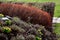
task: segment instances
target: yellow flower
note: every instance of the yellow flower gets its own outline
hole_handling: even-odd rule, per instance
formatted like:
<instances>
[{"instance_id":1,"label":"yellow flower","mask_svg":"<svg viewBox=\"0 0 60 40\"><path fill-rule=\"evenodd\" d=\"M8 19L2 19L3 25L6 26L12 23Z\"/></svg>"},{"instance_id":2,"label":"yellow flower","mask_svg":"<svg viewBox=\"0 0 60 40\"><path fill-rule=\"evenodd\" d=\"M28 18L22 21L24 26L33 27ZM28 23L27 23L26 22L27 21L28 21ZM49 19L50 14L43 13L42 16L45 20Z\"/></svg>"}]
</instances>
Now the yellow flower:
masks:
<instances>
[{"instance_id":1,"label":"yellow flower","mask_svg":"<svg viewBox=\"0 0 60 40\"><path fill-rule=\"evenodd\" d=\"M7 20L4 22L8 25L11 25L12 23L12 21L11 20Z\"/></svg>"},{"instance_id":2,"label":"yellow flower","mask_svg":"<svg viewBox=\"0 0 60 40\"><path fill-rule=\"evenodd\" d=\"M11 28L7 27L3 27L3 32L8 33L12 32L11 31Z\"/></svg>"},{"instance_id":3,"label":"yellow flower","mask_svg":"<svg viewBox=\"0 0 60 40\"><path fill-rule=\"evenodd\" d=\"M0 17L4 17L4 15L2 14L0 14Z\"/></svg>"}]
</instances>

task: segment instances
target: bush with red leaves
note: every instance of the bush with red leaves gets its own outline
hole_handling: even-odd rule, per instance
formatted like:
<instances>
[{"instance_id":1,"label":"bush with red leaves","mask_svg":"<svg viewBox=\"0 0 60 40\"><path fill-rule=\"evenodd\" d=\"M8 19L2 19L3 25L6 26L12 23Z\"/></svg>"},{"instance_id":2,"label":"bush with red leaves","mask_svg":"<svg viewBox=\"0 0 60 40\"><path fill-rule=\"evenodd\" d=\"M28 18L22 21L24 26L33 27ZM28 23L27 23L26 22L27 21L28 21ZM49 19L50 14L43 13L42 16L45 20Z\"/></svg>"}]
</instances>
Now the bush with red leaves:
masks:
<instances>
[{"instance_id":1,"label":"bush with red leaves","mask_svg":"<svg viewBox=\"0 0 60 40\"><path fill-rule=\"evenodd\" d=\"M49 15L50 14L37 8L30 6L32 7L24 6L16 4L5 3L1 3L0 6L0 13L3 13L5 15L12 16L16 16L27 22L29 19L29 23L30 22L34 24L39 24L45 26L46 29L50 31L52 31L51 22L51 16Z\"/></svg>"}]
</instances>

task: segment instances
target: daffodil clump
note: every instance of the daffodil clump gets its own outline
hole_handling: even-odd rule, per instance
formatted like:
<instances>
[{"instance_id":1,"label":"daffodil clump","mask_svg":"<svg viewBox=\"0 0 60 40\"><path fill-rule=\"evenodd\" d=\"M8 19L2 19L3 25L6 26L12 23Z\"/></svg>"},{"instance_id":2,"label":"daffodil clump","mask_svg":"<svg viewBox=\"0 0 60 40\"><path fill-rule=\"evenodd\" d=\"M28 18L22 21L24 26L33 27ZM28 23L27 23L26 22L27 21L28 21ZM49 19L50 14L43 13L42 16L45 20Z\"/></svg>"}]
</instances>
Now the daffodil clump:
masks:
<instances>
[{"instance_id":1,"label":"daffodil clump","mask_svg":"<svg viewBox=\"0 0 60 40\"><path fill-rule=\"evenodd\" d=\"M1 12L0 17L0 18L4 17L4 16Z\"/></svg>"},{"instance_id":2,"label":"daffodil clump","mask_svg":"<svg viewBox=\"0 0 60 40\"><path fill-rule=\"evenodd\" d=\"M2 27L3 32L8 33L10 33L12 31L11 28L7 27Z\"/></svg>"},{"instance_id":3,"label":"daffodil clump","mask_svg":"<svg viewBox=\"0 0 60 40\"><path fill-rule=\"evenodd\" d=\"M11 20L7 20L5 21L6 25L11 25L12 23L12 21Z\"/></svg>"},{"instance_id":4,"label":"daffodil clump","mask_svg":"<svg viewBox=\"0 0 60 40\"><path fill-rule=\"evenodd\" d=\"M11 28L10 28L6 26L6 27L3 25L5 23L6 25L11 25L11 20L9 19L8 18L6 19L6 17L4 17L4 15L2 13L0 14L0 27L2 25L2 30L4 33L10 33L11 32ZM8 20L7 19L8 19ZM4 26L4 27L3 26Z\"/></svg>"},{"instance_id":5,"label":"daffodil clump","mask_svg":"<svg viewBox=\"0 0 60 40\"><path fill-rule=\"evenodd\" d=\"M9 18L5 17L1 12L0 14L0 25L3 25L5 23L7 25L11 25L12 22ZM2 24L2 22L3 22L3 23Z\"/></svg>"}]
</instances>

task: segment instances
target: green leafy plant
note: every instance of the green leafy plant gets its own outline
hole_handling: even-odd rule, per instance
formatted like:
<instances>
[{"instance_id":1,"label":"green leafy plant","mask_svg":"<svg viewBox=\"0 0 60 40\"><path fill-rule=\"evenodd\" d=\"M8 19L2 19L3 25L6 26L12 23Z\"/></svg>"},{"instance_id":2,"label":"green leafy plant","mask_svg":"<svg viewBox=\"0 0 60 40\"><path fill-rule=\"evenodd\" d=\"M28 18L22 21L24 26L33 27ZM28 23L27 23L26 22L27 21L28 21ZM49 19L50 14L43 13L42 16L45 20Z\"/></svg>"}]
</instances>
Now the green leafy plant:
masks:
<instances>
[{"instance_id":1,"label":"green leafy plant","mask_svg":"<svg viewBox=\"0 0 60 40\"><path fill-rule=\"evenodd\" d=\"M2 14L0 14L0 18L3 17L5 16Z\"/></svg>"},{"instance_id":2,"label":"green leafy plant","mask_svg":"<svg viewBox=\"0 0 60 40\"><path fill-rule=\"evenodd\" d=\"M42 35L43 35L43 32L42 34L41 29L38 29L39 34Z\"/></svg>"},{"instance_id":3,"label":"green leafy plant","mask_svg":"<svg viewBox=\"0 0 60 40\"><path fill-rule=\"evenodd\" d=\"M12 23L12 21L11 20L7 20L5 21L6 25L11 25Z\"/></svg>"},{"instance_id":4,"label":"green leafy plant","mask_svg":"<svg viewBox=\"0 0 60 40\"><path fill-rule=\"evenodd\" d=\"M42 40L40 37L36 36L36 40Z\"/></svg>"},{"instance_id":5,"label":"green leafy plant","mask_svg":"<svg viewBox=\"0 0 60 40\"><path fill-rule=\"evenodd\" d=\"M3 31L3 32L8 33L10 33L11 32L11 28L7 27L2 27Z\"/></svg>"}]
</instances>

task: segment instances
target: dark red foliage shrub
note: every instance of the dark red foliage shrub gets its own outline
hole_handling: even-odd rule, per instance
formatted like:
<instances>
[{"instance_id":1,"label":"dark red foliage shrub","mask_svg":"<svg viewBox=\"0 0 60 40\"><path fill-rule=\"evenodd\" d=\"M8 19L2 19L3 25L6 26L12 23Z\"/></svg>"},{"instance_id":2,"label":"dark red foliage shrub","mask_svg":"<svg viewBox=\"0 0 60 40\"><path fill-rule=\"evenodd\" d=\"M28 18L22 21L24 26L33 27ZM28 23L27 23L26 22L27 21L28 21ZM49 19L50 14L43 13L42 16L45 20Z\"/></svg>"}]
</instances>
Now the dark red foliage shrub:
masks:
<instances>
[{"instance_id":1,"label":"dark red foliage shrub","mask_svg":"<svg viewBox=\"0 0 60 40\"><path fill-rule=\"evenodd\" d=\"M51 24L51 16L49 15L50 14L46 12L32 6L28 7L29 6L17 5L19 4L14 4L10 3L12 4L8 3L1 3L0 6L0 13L3 13L4 15L15 16L16 16L20 18L25 21L29 21L28 20L32 23L35 24L39 24L45 26L45 28L49 30L50 32L52 30L51 27L52 29Z\"/></svg>"}]
</instances>

